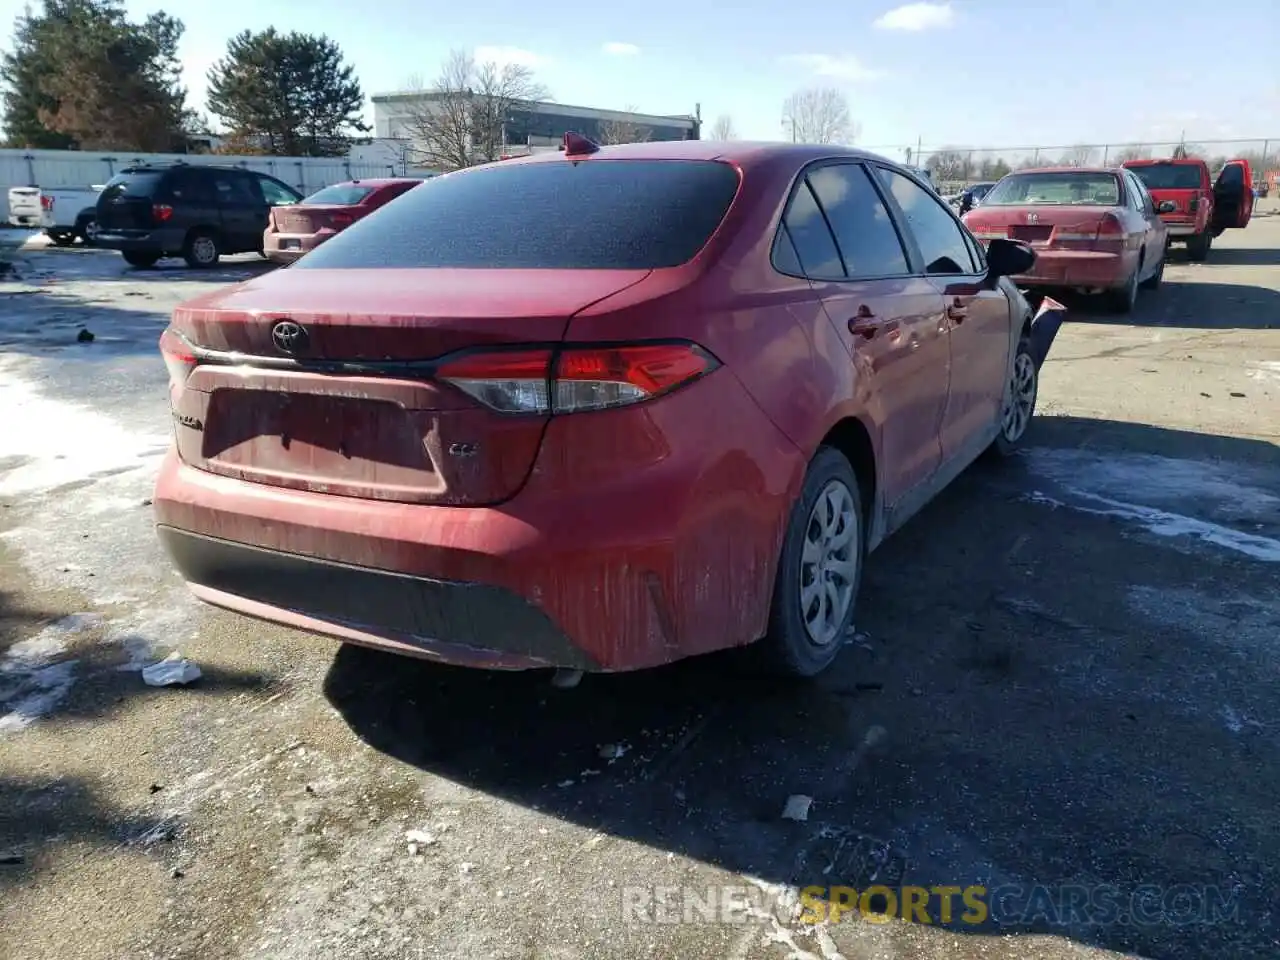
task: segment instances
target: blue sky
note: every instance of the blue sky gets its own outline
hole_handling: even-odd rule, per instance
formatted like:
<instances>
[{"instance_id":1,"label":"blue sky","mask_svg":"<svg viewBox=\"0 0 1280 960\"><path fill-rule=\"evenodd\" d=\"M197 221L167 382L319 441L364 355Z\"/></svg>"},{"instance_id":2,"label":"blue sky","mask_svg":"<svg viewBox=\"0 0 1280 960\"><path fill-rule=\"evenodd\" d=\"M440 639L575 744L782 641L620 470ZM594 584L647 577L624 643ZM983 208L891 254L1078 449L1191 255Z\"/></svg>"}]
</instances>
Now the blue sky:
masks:
<instances>
[{"instance_id":1,"label":"blue sky","mask_svg":"<svg viewBox=\"0 0 1280 960\"><path fill-rule=\"evenodd\" d=\"M732 5L693 0L537 0L494 0L445 4L435 0L167 0L127 0L135 16L163 7L187 24L182 50L193 101L202 105L205 69L223 53L227 37L244 28L275 27L328 34L340 43L368 94L401 88L414 73L432 79L451 48L481 49L482 54L527 62L559 102L661 113L690 113L700 101L705 122L728 113L742 138L779 139L781 101L796 88L832 85L845 91L861 130L859 144L872 147L904 144L990 146L1176 139L1184 129L1189 141L1270 136L1280 141L1280 13L1274 0L1233 0L1217 5L1181 0L965 0L897 5L891 0L744 0ZM10 22L23 0L0 0L0 18Z\"/></svg>"}]
</instances>

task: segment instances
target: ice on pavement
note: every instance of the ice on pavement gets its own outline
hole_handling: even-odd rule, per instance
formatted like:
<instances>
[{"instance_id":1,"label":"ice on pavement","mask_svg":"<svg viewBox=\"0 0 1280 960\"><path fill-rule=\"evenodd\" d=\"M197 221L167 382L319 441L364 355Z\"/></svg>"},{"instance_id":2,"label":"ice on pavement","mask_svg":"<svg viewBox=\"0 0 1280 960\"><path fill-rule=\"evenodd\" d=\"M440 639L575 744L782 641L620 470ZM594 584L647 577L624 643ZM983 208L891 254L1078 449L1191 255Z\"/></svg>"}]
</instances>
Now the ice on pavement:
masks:
<instances>
[{"instance_id":1,"label":"ice on pavement","mask_svg":"<svg viewBox=\"0 0 1280 960\"><path fill-rule=\"evenodd\" d=\"M16 357L0 360L0 438L0 461L18 464L0 475L0 496L11 497L53 490L66 485L115 471L154 467L169 438L164 434L140 434L123 429L114 420L89 408L46 397L24 374L24 367Z\"/></svg>"}]
</instances>

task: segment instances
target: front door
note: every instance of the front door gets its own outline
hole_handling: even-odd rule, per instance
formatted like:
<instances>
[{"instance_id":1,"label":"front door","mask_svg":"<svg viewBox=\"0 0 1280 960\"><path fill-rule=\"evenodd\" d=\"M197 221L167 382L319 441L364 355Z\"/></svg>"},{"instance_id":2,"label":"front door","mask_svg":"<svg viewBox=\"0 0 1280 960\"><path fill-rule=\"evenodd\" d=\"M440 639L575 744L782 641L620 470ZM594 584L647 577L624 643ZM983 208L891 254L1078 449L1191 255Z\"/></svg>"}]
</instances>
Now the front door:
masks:
<instances>
[{"instance_id":1,"label":"front door","mask_svg":"<svg viewBox=\"0 0 1280 960\"><path fill-rule=\"evenodd\" d=\"M830 225L845 276L841 279L810 278L836 330L848 350L855 369L855 383L866 386L864 403L879 416L882 499L890 507L934 476L942 460L939 430L947 395L949 355L940 294L928 280L915 274L895 224L866 167L859 163L833 163L811 168L807 178L813 197L798 194L792 210L810 209Z\"/></svg>"},{"instance_id":2,"label":"front door","mask_svg":"<svg viewBox=\"0 0 1280 960\"><path fill-rule=\"evenodd\" d=\"M1218 176L1214 186L1214 207L1212 228L1215 236L1220 235L1223 230L1230 228L1242 228L1248 225L1253 209L1253 198L1251 169L1247 160L1239 159L1228 162Z\"/></svg>"},{"instance_id":3,"label":"front door","mask_svg":"<svg viewBox=\"0 0 1280 960\"><path fill-rule=\"evenodd\" d=\"M1008 371L1010 342L1010 308L1004 293L986 284L986 264L978 243L942 201L915 181L889 168L879 167L880 178L904 222L926 276L943 299L942 338L949 346L949 386L940 427L941 448L944 460L976 457L978 443L988 442L993 426L998 423Z\"/></svg>"}]
</instances>

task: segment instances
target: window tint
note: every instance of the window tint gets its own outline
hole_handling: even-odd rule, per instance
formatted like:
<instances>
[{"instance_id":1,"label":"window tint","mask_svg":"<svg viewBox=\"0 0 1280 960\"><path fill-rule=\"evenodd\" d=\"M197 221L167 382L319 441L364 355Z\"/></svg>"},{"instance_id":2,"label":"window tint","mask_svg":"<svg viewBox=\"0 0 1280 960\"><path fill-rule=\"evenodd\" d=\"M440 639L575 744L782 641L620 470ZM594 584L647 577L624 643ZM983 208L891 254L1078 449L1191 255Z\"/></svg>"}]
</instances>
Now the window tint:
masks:
<instances>
[{"instance_id":1,"label":"window tint","mask_svg":"<svg viewBox=\"0 0 1280 960\"><path fill-rule=\"evenodd\" d=\"M1132 172L1150 189L1200 189L1202 185L1202 171L1198 163L1157 163L1131 168Z\"/></svg>"},{"instance_id":2,"label":"window tint","mask_svg":"<svg viewBox=\"0 0 1280 960\"><path fill-rule=\"evenodd\" d=\"M257 182L266 201L270 205L287 205L299 202L299 196L279 182L266 177L257 177Z\"/></svg>"},{"instance_id":3,"label":"window tint","mask_svg":"<svg viewBox=\"0 0 1280 960\"><path fill-rule=\"evenodd\" d=\"M893 195L904 215L923 257L926 274L961 274L977 272L964 235L958 223L933 194L906 176L884 168L877 168L882 181Z\"/></svg>"},{"instance_id":4,"label":"window tint","mask_svg":"<svg viewBox=\"0 0 1280 960\"><path fill-rule=\"evenodd\" d=\"M168 192L171 198L179 202L191 204L216 204L212 175L207 171L190 169L172 170L168 180Z\"/></svg>"},{"instance_id":5,"label":"window tint","mask_svg":"<svg viewBox=\"0 0 1280 960\"><path fill-rule=\"evenodd\" d=\"M800 262L792 240L784 222L776 233L772 257L775 268L783 273L795 276L804 276L804 270Z\"/></svg>"},{"instance_id":6,"label":"window tint","mask_svg":"<svg viewBox=\"0 0 1280 960\"><path fill-rule=\"evenodd\" d=\"M163 179L164 171L125 171L113 177L104 188L103 195L109 198L121 196L138 197L151 197Z\"/></svg>"},{"instance_id":7,"label":"window tint","mask_svg":"<svg viewBox=\"0 0 1280 960\"><path fill-rule=\"evenodd\" d=\"M428 180L379 211L378 216L361 220L296 262L290 269L436 267L514 269L649 269L678 266L694 258L718 227L737 192L739 177L733 166L715 161L642 160L590 160L575 162L558 160L529 163L518 161L455 172Z\"/></svg>"},{"instance_id":8,"label":"window tint","mask_svg":"<svg viewBox=\"0 0 1280 960\"><path fill-rule=\"evenodd\" d=\"M1150 212L1148 204L1148 196L1140 181L1131 174L1126 174L1125 181L1131 199L1131 203L1135 210L1144 214Z\"/></svg>"},{"instance_id":9,"label":"window tint","mask_svg":"<svg viewBox=\"0 0 1280 960\"><path fill-rule=\"evenodd\" d=\"M823 166L807 175L811 186L829 221L849 276L859 278L909 274L908 261L888 211L863 166L854 164Z\"/></svg>"},{"instance_id":10,"label":"window tint","mask_svg":"<svg viewBox=\"0 0 1280 960\"><path fill-rule=\"evenodd\" d=\"M220 203L234 206L256 206L261 204L261 200L253 189L251 180L248 176L235 172L218 171L214 175L214 183L218 198Z\"/></svg>"},{"instance_id":11,"label":"window tint","mask_svg":"<svg viewBox=\"0 0 1280 960\"><path fill-rule=\"evenodd\" d=\"M801 183L795 192L783 220L792 241L802 269L807 276L816 279L845 279L846 275L834 240L821 211L816 202L806 180Z\"/></svg>"},{"instance_id":12,"label":"window tint","mask_svg":"<svg viewBox=\"0 0 1280 960\"><path fill-rule=\"evenodd\" d=\"M1239 164L1231 164L1224 167L1218 178L1218 184L1224 187L1239 187L1243 185L1244 176L1243 171L1243 167Z\"/></svg>"}]
</instances>

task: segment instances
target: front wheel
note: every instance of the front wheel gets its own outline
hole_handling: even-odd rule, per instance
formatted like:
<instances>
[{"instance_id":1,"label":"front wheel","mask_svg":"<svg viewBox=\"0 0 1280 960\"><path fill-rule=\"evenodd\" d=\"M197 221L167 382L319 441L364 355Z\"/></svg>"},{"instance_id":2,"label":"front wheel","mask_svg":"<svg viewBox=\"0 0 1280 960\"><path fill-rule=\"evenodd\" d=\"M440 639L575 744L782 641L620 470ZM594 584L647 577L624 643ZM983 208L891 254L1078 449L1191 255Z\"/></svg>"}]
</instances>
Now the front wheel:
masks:
<instances>
[{"instance_id":1,"label":"front wheel","mask_svg":"<svg viewBox=\"0 0 1280 960\"><path fill-rule=\"evenodd\" d=\"M777 569L768 632L762 648L774 670L793 677L813 677L824 670L837 658L853 620L865 550L865 530L859 481L847 458L834 447L821 447L809 466L800 496L792 509Z\"/></svg>"},{"instance_id":2,"label":"front wheel","mask_svg":"<svg viewBox=\"0 0 1280 960\"><path fill-rule=\"evenodd\" d=\"M1034 415L1038 394L1038 368L1032 355L1030 338L1025 334L1020 340L1002 405L1000 430L991 448L992 452L1002 457L1012 456L1020 448Z\"/></svg>"},{"instance_id":3,"label":"front wheel","mask_svg":"<svg viewBox=\"0 0 1280 960\"><path fill-rule=\"evenodd\" d=\"M159 261L160 255L148 252L132 251L123 251L122 255L125 262L134 267L139 268L149 268L155 265Z\"/></svg>"}]
</instances>

